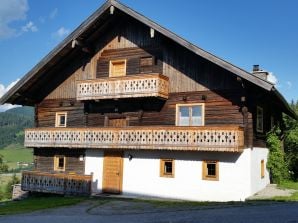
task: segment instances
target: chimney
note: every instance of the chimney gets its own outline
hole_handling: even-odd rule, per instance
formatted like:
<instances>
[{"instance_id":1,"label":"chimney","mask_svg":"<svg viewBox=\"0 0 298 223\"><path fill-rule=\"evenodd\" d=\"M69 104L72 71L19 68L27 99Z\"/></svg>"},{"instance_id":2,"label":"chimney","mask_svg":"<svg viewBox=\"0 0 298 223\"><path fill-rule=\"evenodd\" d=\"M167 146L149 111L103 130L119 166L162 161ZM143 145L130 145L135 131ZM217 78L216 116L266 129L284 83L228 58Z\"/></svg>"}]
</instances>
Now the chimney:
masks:
<instances>
[{"instance_id":1,"label":"chimney","mask_svg":"<svg viewBox=\"0 0 298 223\"><path fill-rule=\"evenodd\" d=\"M267 80L267 78L269 74L268 72L261 69L260 70L260 66L258 65L253 65L253 67L252 74L261 78L264 80Z\"/></svg>"}]
</instances>

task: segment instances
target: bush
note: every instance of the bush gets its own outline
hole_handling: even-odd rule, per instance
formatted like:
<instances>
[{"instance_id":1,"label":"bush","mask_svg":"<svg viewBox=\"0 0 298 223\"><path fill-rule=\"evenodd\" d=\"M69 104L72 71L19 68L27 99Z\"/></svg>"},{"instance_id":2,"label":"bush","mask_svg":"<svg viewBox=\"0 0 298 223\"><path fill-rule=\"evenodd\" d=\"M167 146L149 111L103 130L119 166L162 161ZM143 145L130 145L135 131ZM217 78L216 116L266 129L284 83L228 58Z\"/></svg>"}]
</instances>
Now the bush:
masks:
<instances>
[{"instance_id":1,"label":"bush","mask_svg":"<svg viewBox=\"0 0 298 223\"><path fill-rule=\"evenodd\" d=\"M267 135L267 145L269 149L269 154L267 163L267 167L270 173L271 177L273 183L279 183L283 180L288 178L288 172L284 157L284 154L282 150L282 146L281 140L280 142L277 132L279 131L276 129L271 130Z\"/></svg>"}]
</instances>

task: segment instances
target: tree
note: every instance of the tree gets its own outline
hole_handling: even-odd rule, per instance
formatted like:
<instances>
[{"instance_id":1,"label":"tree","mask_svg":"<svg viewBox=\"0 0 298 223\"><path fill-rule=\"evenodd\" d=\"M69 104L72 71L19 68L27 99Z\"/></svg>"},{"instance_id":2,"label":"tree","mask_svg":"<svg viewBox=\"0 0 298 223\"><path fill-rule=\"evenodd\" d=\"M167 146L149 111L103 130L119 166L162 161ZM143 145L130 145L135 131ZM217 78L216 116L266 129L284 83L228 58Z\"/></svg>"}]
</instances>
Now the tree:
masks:
<instances>
[{"instance_id":1,"label":"tree","mask_svg":"<svg viewBox=\"0 0 298 223\"><path fill-rule=\"evenodd\" d=\"M271 178L274 184L275 183L279 183L283 180L288 178L288 172L287 167L285 161L284 154L281 148L282 148L282 144L279 138L279 129L273 128L267 135L267 140L266 138L267 145L269 149L269 154L267 163L267 167L270 172Z\"/></svg>"},{"instance_id":2,"label":"tree","mask_svg":"<svg viewBox=\"0 0 298 223\"><path fill-rule=\"evenodd\" d=\"M291 174L291 176L294 180L298 180L298 121L288 116L284 116L285 129L284 148L285 152L285 156L288 168ZM298 112L298 101L295 103L292 101L290 105L295 112L296 110L296 115Z\"/></svg>"},{"instance_id":3,"label":"tree","mask_svg":"<svg viewBox=\"0 0 298 223\"><path fill-rule=\"evenodd\" d=\"M0 174L3 173L7 172L8 170L8 166L7 165L3 163L3 155L0 154Z\"/></svg>"}]
</instances>

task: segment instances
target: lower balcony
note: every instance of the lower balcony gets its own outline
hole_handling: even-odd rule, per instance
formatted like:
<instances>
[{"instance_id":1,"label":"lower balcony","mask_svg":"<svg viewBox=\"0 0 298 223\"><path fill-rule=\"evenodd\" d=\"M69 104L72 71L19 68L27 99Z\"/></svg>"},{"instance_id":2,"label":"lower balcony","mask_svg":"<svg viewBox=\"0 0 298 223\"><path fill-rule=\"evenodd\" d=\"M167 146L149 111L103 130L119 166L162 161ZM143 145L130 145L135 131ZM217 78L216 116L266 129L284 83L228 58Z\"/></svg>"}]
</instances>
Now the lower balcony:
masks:
<instances>
[{"instance_id":1,"label":"lower balcony","mask_svg":"<svg viewBox=\"0 0 298 223\"><path fill-rule=\"evenodd\" d=\"M21 186L23 191L41 192L46 193L65 194L70 195L74 194L79 195L88 195L91 193L91 189L92 175L83 175L65 174L61 173L57 174L48 173L33 171L24 171L22 174Z\"/></svg>"},{"instance_id":2,"label":"lower balcony","mask_svg":"<svg viewBox=\"0 0 298 223\"><path fill-rule=\"evenodd\" d=\"M194 127L164 126L160 127L144 126L141 127L136 126L132 127L118 128L38 128L25 130L25 147L54 147L77 148L112 149L127 149L166 150L209 151L232 152L242 152L244 145L244 133L242 128L238 126L224 126L220 127L206 126Z\"/></svg>"}]
</instances>

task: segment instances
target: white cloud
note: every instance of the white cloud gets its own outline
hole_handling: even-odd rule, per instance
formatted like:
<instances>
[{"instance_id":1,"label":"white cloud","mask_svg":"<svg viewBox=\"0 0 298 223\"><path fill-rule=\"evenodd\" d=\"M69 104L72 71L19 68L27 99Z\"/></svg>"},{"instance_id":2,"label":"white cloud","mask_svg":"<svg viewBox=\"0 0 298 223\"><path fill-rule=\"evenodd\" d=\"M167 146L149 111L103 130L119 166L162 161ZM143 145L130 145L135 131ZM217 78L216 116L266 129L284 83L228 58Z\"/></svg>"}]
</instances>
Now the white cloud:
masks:
<instances>
[{"instance_id":1,"label":"white cloud","mask_svg":"<svg viewBox=\"0 0 298 223\"><path fill-rule=\"evenodd\" d=\"M12 27L11 26L11 22L16 21L22 20L26 19L26 13L29 9L28 5L27 0L1 0L0 7L0 39L8 38L17 35L16 29Z\"/></svg>"},{"instance_id":2,"label":"white cloud","mask_svg":"<svg viewBox=\"0 0 298 223\"><path fill-rule=\"evenodd\" d=\"M29 21L26 25L22 27L22 32L29 32L27 31L37 32L38 30L37 26L35 25L34 24L32 21Z\"/></svg>"},{"instance_id":3,"label":"white cloud","mask_svg":"<svg viewBox=\"0 0 298 223\"><path fill-rule=\"evenodd\" d=\"M17 80L11 83L6 87L2 84L0 84L0 98L10 89L20 80L18 78ZM19 107L18 105L4 104L5 105L0 105L0 112L2 112L15 107Z\"/></svg>"},{"instance_id":4,"label":"white cloud","mask_svg":"<svg viewBox=\"0 0 298 223\"><path fill-rule=\"evenodd\" d=\"M292 87L292 82L291 81L287 81L286 83L287 85L287 89L291 89Z\"/></svg>"},{"instance_id":5,"label":"white cloud","mask_svg":"<svg viewBox=\"0 0 298 223\"><path fill-rule=\"evenodd\" d=\"M49 17L50 19L54 19L58 14L58 10L56 7L54 10L50 12Z\"/></svg>"},{"instance_id":6,"label":"white cloud","mask_svg":"<svg viewBox=\"0 0 298 223\"><path fill-rule=\"evenodd\" d=\"M56 32L52 33L52 37L57 39L61 39L70 33L70 30L63 27L59 28Z\"/></svg>"},{"instance_id":7,"label":"white cloud","mask_svg":"<svg viewBox=\"0 0 298 223\"><path fill-rule=\"evenodd\" d=\"M278 80L276 76L272 74L274 73L270 72L269 73L267 77L267 80L275 85L278 83Z\"/></svg>"}]
</instances>

